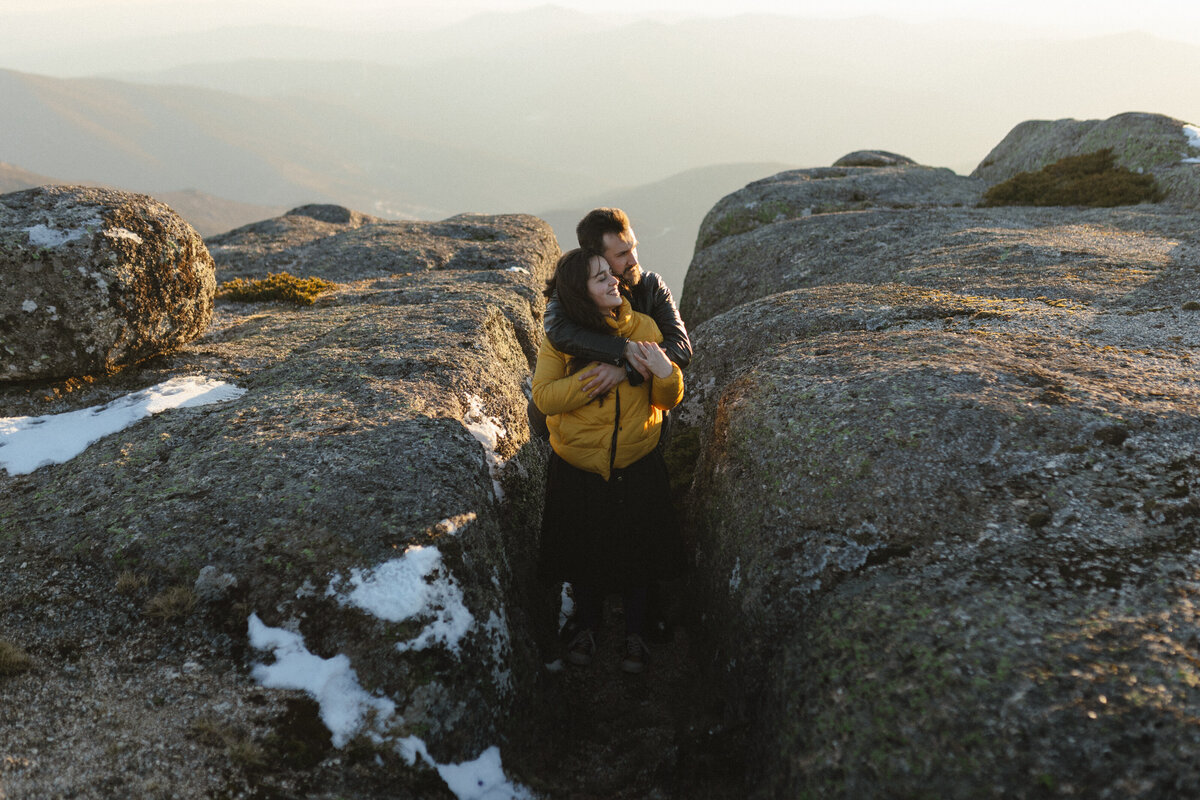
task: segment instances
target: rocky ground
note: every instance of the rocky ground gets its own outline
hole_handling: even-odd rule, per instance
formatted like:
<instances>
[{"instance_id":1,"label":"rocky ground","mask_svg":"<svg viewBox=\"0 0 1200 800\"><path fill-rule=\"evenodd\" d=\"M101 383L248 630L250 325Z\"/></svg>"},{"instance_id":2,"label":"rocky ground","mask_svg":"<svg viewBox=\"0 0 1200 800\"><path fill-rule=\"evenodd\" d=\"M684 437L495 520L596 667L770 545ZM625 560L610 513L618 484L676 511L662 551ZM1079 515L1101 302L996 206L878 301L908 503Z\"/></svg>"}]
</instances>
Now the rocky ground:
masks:
<instances>
[{"instance_id":1,"label":"rocky ground","mask_svg":"<svg viewBox=\"0 0 1200 800\"><path fill-rule=\"evenodd\" d=\"M0 798L7 800L54 800L70 798L184 798L232 800L289 800L293 798L452 797L436 776L397 795L394 766L377 762L378 752L356 746L336 750L312 700L302 693L265 690L248 677L249 667L262 656L248 649L240 608L192 609L185 624L146 613L153 593L143 585L105 587L86 563L31 559L20 564L1 559L0 639L25 642L32 669L0 678ZM507 774L544 798L568 800L732 799L742 796L743 728L725 728L722 703L705 685L685 627L676 627L666 641L651 644L652 661L643 675L627 675L619 669L620 604L611 609L593 666L543 673L533 713L536 729L525 748L504 751Z\"/></svg>"},{"instance_id":2,"label":"rocky ground","mask_svg":"<svg viewBox=\"0 0 1200 800\"><path fill-rule=\"evenodd\" d=\"M193 539L184 532L208 526L204 494L191 498L174 483L187 471L177 465L189 447L159 450L154 458L130 461L142 441L203 439L202 428L229 409L166 412L143 423L161 432L137 428L86 451L101 471L124 468L126 477L154 496L139 512L98 496L99 480L71 469L73 492L63 495L45 468L26 476L0 476L0 618L0 640L19 647L29 658L25 666L0 660L0 796L7 800L78 798L290 799L301 798L451 797L433 771L411 773L398 757L360 740L336 749L312 699L301 691L264 689L249 676L253 665L270 658L247 647L248 596L240 590L215 602L169 603L171 589L195 578L130 560L127 569L94 553L90 542L105 531L92 516L96 508L112 506L109 519L153 527L155 517L184 502L173 539L180 548ZM509 778L547 798L724 798L740 795L740 730L725 731L723 707L703 683L688 630L680 626L669 641L653 646L653 662L643 676L628 676L619 671L613 636L606 639L593 669L541 673L522 716L522 741L499 742ZM54 413L107 401L178 371L181 362L241 383L328 330L321 307L300 311L273 305L220 303L210 332L186 351L101 380L6 390L5 414ZM620 609L611 609L610 630L620 630ZM275 345L266 349L249 331L258 331ZM509 483L509 497L516 501L519 487ZM309 421L323 426L323 410Z\"/></svg>"},{"instance_id":3,"label":"rocky ground","mask_svg":"<svg viewBox=\"0 0 1200 800\"><path fill-rule=\"evenodd\" d=\"M704 681L688 628L677 626L660 641L650 643L651 659L644 673L633 676L620 671L623 626L619 603L609 603L607 627L598 635L596 659L589 668L568 666L546 674L540 697L543 730L535 738L536 748L514 760L513 766L528 778L528 785L546 797L576 800L663 800L670 798L705 800L729 800L743 796L744 728L726 725L724 704Z\"/></svg>"}]
</instances>

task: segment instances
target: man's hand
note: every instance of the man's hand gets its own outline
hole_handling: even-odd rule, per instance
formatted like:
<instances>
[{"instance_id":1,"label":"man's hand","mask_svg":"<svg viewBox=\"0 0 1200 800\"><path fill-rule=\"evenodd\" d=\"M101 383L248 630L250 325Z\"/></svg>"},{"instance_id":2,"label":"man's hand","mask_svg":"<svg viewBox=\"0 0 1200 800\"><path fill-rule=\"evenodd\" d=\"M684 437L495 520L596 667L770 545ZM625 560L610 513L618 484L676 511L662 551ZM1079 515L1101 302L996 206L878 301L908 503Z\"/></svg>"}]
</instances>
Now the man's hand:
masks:
<instances>
[{"instance_id":1,"label":"man's hand","mask_svg":"<svg viewBox=\"0 0 1200 800\"><path fill-rule=\"evenodd\" d=\"M598 363L579 375L579 380L584 382L581 388L591 398L605 394L624 380L626 376L623 367L602 363Z\"/></svg>"},{"instance_id":2,"label":"man's hand","mask_svg":"<svg viewBox=\"0 0 1200 800\"><path fill-rule=\"evenodd\" d=\"M624 355L626 362L638 372L647 380L651 377L651 371L645 359L643 350L638 342L628 341L625 348Z\"/></svg>"}]
</instances>

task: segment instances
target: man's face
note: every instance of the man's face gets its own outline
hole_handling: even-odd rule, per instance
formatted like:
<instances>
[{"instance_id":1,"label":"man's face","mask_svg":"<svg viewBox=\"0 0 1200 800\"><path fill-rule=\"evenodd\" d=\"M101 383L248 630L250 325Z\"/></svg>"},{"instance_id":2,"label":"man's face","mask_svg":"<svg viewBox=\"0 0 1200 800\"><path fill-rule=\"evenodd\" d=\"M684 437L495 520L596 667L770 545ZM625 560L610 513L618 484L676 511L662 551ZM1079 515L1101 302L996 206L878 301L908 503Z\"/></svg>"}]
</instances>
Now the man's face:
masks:
<instances>
[{"instance_id":1,"label":"man's face","mask_svg":"<svg viewBox=\"0 0 1200 800\"><path fill-rule=\"evenodd\" d=\"M632 228L626 228L618 234L608 233L603 234L604 256L611 269L613 274L619 277L624 277L627 269L638 267L637 246L637 240Z\"/></svg>"}]
</instances>

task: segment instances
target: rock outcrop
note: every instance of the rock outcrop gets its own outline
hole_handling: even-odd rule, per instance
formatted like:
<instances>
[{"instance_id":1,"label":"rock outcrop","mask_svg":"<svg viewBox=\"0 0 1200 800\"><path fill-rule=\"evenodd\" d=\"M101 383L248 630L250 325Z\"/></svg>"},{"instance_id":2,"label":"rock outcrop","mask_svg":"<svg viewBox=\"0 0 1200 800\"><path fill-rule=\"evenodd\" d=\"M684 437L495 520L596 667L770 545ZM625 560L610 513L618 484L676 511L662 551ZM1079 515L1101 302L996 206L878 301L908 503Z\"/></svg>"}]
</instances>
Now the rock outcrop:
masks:
<instances>
[{"instance_id":1,"label":"rock outcrop","mask_svg":"<svg viewBox=\"0 0 1200 800\"><path fill-rule=\"evenodd\" d=\"M528 241L539 241L544 247L552 243L544 241L547 225L531 217L464 214L436 223L384 220L336 206L321 205L297 208L283 216L239 228L207 240L221 280L280 272L302 273L332 281L344 281L406 273L443 270L468 271L525 270Z\"/></svg>"},{"instance_id":2,"label":"rock outcrop","mask_svg":"<svg viewBox=\"0 0 1200 800\"><path fill-rule=\"evenodd\" d=\"M883 167L909 165L917 165L916 161L908 157L887 151L877 150L862 150L850 153L840 158L834 162L833 167Z\"/></svg>"},{"instance_id":3,"label":"rock outcrop","mask_svg":"<svg viewBox=\"0 0 1200 800\"><path fill-rule=\"evenodd\" d=\"M983 160L971 174L991 186L1008 179L1021 172L1034 172L1065 157L1081 155L1112 148L1117 166L1154 176L1168 201L1194 208L1200 207L1200 164L1196 160L1200 155L1200 130L1182 121L1157 114L1129 112L1103 120L1033 120L1019 123Z\"/></svg>"},{"instance_id":4,"label":"rock outcrop","mask_svg":"<svg viewBox=\"0 0 1200 800\"><path fill-rule=\"evenodd\" d=\"M938 207L882 208L781 220L717 240L696 253L682 303L696 349L672 447L700 452L686 504L697 545L697 595L710 633L708 662L733 712L751 723L754 797L1158 796L1200 792L1200 771L1176 756L1200 743L1195 594L1200 560L1192 541L1200 525L1200 460L1195 455L1200 403L1193 376L1200 281L1195 214L1168 204L1109 210Z\"/></svg>"},{"instance_id":5,"label":"rock outcrop","mask_svg":"<svg viewBox=\"0 0 1200 800\"><path fill-rule=\"evenodd\" d=\"M197 373L235 383L247 392L235 402L162 413L95 444L67 463L11 478L0 471L0 567L7 638L22 646L38 665L35 672L6 680L6 747L29 761L5 774L5 786L17 796L48 796L103 785L110 796L152 796L154 787L185 797L262 795L447 796L440 777L423 765L423 751L439 764L471 761L520 730L537 664L524 602L535 545L520 514L538 515L545 450L528 440L525 391L542 310L540 289L559 253L549 226L529 216L459 217L440 223L390 223L324 213L295 215L254 226L256 247L277 252L310 246L323 255L294 269L343 281L309 308L220 302L208 334L172 354L91 384L45 383L0 389L6 414L36 415L91 407L175 375ZM289 653L330 676L329 691L268 691L252 679ZM217 249L225 272L260 278L267 265L225 239ZM197 605L164 625L142 611L167 616L162 598L190 596ZM382 264L422 264L438 257L437 269L404 268L376 278ZM351 688L358 699L341 717L334 696ZM326 233L319 244L287 239L298 228L297 238ZM131 765L130 754L155 754L157 758ZM52 741L45 740L45 719L56 720Z\"/></svg>"},{"instance_id":6,"label":"rock outcrop","mask_svg":"<svg viewBox=\"0 0 1200 800\"><path fill-rule=\"evenodd\" d=\"M94 188L53 186L0 195L0 367L0 381L32 380L101 374L181 346L203 332L212 317L215 285L213 261L198 234L169 208L147 196Z\"/></svg>"},{"instance_id":7,"label":"rock outcrop","mask_svg":"<svg viewBox=\"0 0 1200 800\"><path fill-rule=\"evenodd\" d=\"M697 237L696 254L690 267L681 303L681 311L688 320L698 307L695 296L718 294L731 290L730 301L736 302L740 285L721 283L742 270L727 270L724 264L709 264L709 258L720 258L720 254L710 249L725 238L751 232L764 226L836 212L872 209L898 209L977 205L986 186L982 181L957 175L949 169L906 164L889 166L830 167L787 171L753 183L719 201L702 221ZM717 286L708 281L711 273L721 274ZM752 268L745 279L754 280Z\"/></svg>"}]
</instances>

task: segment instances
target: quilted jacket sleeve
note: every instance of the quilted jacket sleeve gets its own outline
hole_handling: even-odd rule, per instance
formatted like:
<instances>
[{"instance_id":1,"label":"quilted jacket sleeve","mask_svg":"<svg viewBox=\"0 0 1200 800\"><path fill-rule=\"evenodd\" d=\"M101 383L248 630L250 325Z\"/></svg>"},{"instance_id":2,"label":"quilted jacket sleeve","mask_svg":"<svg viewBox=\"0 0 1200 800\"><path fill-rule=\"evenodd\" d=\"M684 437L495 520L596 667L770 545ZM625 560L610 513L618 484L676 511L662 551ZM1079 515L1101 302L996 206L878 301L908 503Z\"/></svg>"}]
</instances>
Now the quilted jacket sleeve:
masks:
<instances>
[{"instance_id":1,"label":"quilted jacket sleeve","mask_svg":"<svg viewBox=\"0 0 1200 800\"><path fill-rule=\"evenodd\" d=\"M539 352L532 383L533 402L541 412L547 415L567 413L585 405L591 400L582 389L578 374L568 374L568 356L556 350L544 337Z\"/></svg>"},{"instance_id":2,"label":"quilted jacket sleeve","mask_svg":"<svg viewBox=\"0 0 1200 800\"><path fill-rule=\"evenodd\" d=\"M678 364L672 363L672 374L666 378L654 378L651 395L651 402L653 406L663 410L669 410L675 407L683 399L684 387L681 370Z\"/></svg>"}]
</instances>

